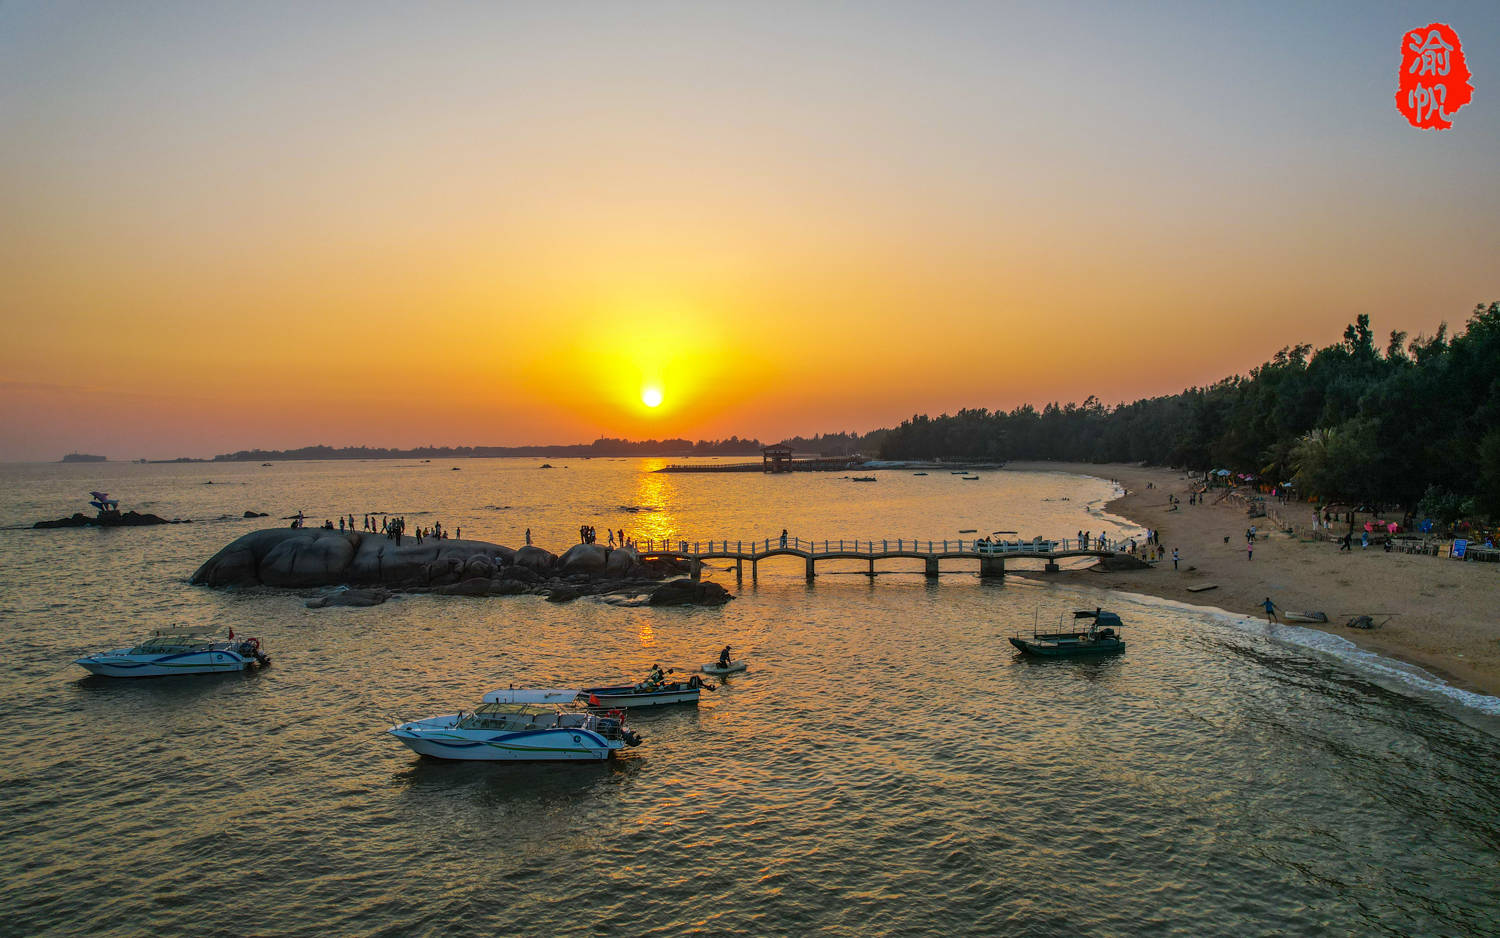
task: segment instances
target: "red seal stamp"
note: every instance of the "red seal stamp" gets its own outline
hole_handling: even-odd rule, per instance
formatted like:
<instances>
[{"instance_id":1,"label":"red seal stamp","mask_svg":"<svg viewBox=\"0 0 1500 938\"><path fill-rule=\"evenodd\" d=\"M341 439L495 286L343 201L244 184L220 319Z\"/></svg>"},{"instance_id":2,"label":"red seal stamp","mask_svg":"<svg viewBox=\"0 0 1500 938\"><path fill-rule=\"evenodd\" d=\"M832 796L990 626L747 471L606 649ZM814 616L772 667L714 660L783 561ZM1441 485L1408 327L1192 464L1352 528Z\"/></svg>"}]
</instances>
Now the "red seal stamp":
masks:
<instances>
[{"instance_id":1,"label":"red seal stamp","mask_svg":"<svg viewBox=\"0 0 1500 938\"><path fill-rule=\"evenodd\" d=\"M1472 99L1471 77L1460 42L1455 32L1447 24L1431 23L1426 26L1405 32L1402 41L1402 54L1396 103L1398 111L1415 127L1425 129L1446 129L1452 127L1451 116Z\"/></svg>"}]
</instances>

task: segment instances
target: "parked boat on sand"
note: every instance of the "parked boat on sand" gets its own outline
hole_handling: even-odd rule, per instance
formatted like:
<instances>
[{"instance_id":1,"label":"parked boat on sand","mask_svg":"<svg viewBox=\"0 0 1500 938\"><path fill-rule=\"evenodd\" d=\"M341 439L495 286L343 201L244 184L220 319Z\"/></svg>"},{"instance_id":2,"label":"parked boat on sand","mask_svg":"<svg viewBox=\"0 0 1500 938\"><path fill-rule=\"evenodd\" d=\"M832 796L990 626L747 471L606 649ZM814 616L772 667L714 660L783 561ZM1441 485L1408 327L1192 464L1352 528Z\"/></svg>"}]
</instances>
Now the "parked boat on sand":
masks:
<instances>
[{"instance_id":1,"label":"parked boat on sand","mask_svg":"<svg viewBox=\"0 0 1500 938\"><path fill-rule=\"evenodd\" d=\"M147 677L239 671L270 664L270 656L263 652L259 638L235 638L232 629L227 640L192 632L166 632L158 630L135 646L90 654L74 662L96 675L111 677Z\"/></svg>"},{"instance_id":2,"label":"parked boat on sand","mask_svg":"<svg viewBox=\"0 0 1500 938\"><path fill-rule=\"evenodd\" d=\"M1325 612L1296 612L1280 611L1279 614L1284 621L1291 623L1328 623L1328 618Z\"/></svg>"}]
</instances>

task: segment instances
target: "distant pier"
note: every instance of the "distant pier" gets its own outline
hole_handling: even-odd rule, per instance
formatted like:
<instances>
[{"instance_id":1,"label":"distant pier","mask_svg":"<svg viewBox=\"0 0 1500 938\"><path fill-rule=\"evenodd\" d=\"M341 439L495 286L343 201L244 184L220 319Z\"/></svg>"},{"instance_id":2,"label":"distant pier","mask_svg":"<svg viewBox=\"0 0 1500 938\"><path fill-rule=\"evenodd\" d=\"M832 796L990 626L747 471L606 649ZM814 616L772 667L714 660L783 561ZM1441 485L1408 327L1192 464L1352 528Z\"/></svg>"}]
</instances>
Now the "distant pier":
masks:
<instances>
[{"instance_id":1,"label":"distant pier","mask_svg":"<svg viewBox=\"0 0 1500 938\"><path fill-rule=\"evenodd\" d=\"M1053 541L1037 538L1030 541L988 542L982 540L916 539L804 540L800 538L767 538L753 541L713 540L706 542L648 540L635 545L643 559L666 559L689 563L694 580L700 577L703 562L711 560L734 560L736 577L742 581L745 562L750 563L752 580L757 578L759 562L784 555L803 559L806 579L815 579L817 562L831 560L854 560L868 562L867 576L877 576L876 561L892 559L915 559L924 561L924 574L931 579L941 575L941 560L976 561L980 578L1003 578L1006 559L1044 559L1046 572L1058 572L1057 561L1077 557L1113 557L1126 553L1118 548L1092 542L1088 549L1070 540Z\"/></svg>"}]
</instances>

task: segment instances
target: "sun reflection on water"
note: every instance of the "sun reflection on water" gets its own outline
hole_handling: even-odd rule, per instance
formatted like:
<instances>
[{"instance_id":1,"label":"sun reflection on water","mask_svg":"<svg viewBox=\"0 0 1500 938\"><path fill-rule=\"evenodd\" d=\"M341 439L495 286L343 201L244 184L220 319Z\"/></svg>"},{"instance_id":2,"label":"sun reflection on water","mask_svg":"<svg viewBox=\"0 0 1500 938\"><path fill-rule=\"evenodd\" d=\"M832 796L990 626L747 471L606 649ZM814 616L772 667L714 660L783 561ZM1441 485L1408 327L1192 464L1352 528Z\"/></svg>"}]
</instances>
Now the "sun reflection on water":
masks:
<instances>
[{"instance_id":1,"label":"sun reflection on water","mask_svg":"<svg viewBox=\"0 0 1500 938\"><path fill-rule=\"evenodd\" d=\"M660 474L655 471L668 463L663 459L650 459L643 462L637 481L634 502L643 509L632 521L632 526L627 532L627 537L640 541L673 539L679 535L678 517L672 507L676 501L676 486L671 475Z\"/></svg>"}]
</instances>

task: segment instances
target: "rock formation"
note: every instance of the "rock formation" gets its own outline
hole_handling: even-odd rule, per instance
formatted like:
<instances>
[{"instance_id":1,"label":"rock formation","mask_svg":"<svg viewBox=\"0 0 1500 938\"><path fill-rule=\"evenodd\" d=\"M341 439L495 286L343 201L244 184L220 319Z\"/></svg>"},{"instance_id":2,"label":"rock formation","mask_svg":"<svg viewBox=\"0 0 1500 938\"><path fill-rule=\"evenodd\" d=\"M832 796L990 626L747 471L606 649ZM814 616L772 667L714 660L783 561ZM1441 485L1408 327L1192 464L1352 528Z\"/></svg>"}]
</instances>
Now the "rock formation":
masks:
<instances>
[{"instance_id":1,"label":"rock formation","mask_svg":"<svg viewBox=\"0 0 1500 938\"><path fill-rule=\"evenodd\" d=\"M169 524L190 523L190 520L178 519L167 520L153 514L141 514L132 510L122 513L118 511L101 511L95 516L89 516L79 512L67 518L48 521L39 521L33 524L34 529L93 527L139 526Z\"/></svg>"},{"instance_id":2,"label":"rock formation","mask_svg":"<svg viewBox=\"0 0 1500 938\"><path fill-rule=\"evenodd\" d=\"M297 589L344 586L347 590L316 597L307 603L310 608L337 605L371 605L384 601L387 589L472 597L540 594L560 602L586 595L625 591L639 593L657 587L661 579L686 573L684 565L656 559L644 564L634 549L577 544L559 557L539 547L527 546L518 550L477 540L425 540L419 545L413 537L403 537L400 544L385 535L318 528L271 528L245 534L221 549L192 575L191 583L213 587L266 586ZM652 604L719 604L732 597L717 584L685 582L657 598L653 592Z\"/></svg>"}]
</instances>

